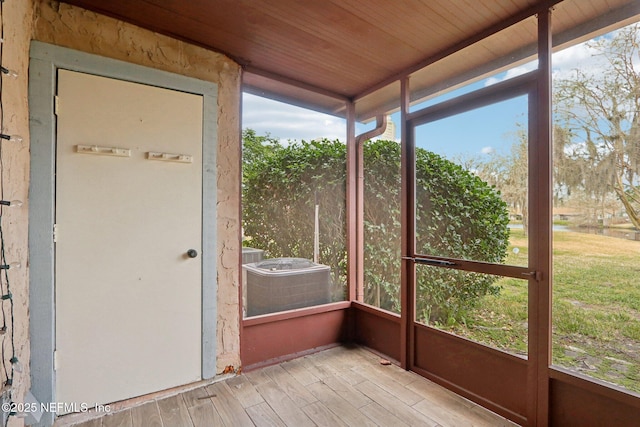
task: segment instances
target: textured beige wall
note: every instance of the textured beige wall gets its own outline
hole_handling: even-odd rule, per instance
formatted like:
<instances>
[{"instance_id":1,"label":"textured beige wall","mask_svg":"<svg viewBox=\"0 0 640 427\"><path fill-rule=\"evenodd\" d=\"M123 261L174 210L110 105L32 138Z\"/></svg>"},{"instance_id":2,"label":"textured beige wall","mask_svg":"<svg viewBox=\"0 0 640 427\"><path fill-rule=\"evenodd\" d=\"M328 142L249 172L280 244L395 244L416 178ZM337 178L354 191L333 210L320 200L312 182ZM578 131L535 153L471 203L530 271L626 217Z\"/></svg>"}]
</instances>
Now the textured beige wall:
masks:
<instances>
[{"instance_id":1,"label":"textured beige wall","mask_svg":"<svg viewBox=\"0 0 640 427\"><path fill-rule=\"evenodd\" d=\"M192 77L218 83L218 149L217 153L218 201L217 211L218 279L218 346L217 365L219 373L227 366L240 367L239 312L240 192L240 127L241 71L238 65L223 55L158 34L123 22L76 7L48 0L35 0L35 16L33 38L40 41Z\"/></svg>"},{"instance_id":2,"label":"textured beige wall","mask_svg":"<svg viewBox=\"0 0 640 427\"><path fill-rule=\"evenodd\" d=\"M31 1L12 1L3 3L1 7L3 39L1 61L2 65L18 73L17 79L2 76L1 96L3 133L22 136L24 141L20 144L4 140L0 141L2 152L0 169L2 181L2 200L20 200L24 203L22 207L2 207L2 230L6 263L21 262L22 268L7 270L8 284L4 273L1 280L3 295L7 294L8 286L13 297L13 325L11 321L11 305L7 299L2 302L3 317L6 321L7 331L0 338L3 347L4 363L10 374L11 370L9 360L12 356L12 330L16 356L24 366L24 372L14 372L12 390L5 396L15 402L22 402L25 393L30 387L28 363L30 357L28 333L28 218L29 150L28 81L28 59L33 9ZM12 426L23 425L22 420L12 417L8 425ZM0 378L3 385L7 379L2 368Z\"/></svg>"}]
</instances>

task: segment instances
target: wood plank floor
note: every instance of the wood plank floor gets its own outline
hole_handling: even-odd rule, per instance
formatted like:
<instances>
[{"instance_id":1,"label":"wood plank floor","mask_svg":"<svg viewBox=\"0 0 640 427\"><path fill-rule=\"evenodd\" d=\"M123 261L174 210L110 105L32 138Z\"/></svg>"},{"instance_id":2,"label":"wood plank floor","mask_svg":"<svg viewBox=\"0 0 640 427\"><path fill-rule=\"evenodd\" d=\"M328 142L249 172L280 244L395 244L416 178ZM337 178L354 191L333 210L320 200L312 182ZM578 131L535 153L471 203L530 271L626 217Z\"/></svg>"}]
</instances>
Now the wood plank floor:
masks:
<instances>
[{"instance_id":1,"label":"wood plank floor","mask_svg":"<svg viewBox=\"0 0 640 427\"><path fill-rule=\"evenodd\" d=\"M248 373L180 394L150 401L138 406L78 424L72 424L62 416L55 425L86 427L139 427L282 426L298 427L309 426L379 426L388 427L411 426L516 426L509 421L417 375L393 365L381 365L379 357L360 347L338 347Z\"/></svg>"}]
</instances>

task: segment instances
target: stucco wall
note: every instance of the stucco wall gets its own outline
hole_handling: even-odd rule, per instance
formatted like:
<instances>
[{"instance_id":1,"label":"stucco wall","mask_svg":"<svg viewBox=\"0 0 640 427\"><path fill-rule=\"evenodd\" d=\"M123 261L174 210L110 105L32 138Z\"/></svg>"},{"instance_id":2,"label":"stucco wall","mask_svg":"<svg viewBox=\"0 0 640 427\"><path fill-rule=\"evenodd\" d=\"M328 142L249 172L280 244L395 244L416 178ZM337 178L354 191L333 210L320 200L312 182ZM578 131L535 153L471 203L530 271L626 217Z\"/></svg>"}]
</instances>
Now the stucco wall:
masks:
<instances>
[{"instance_id":1,"label":"stucco wall","mask_svg":"<svg viewBox=\"0 0 640 427\"><path fill-rule=\"evenodd\" d=\"M217 211L218 281L217 368L220 373L228 366L239 367L240 363L238 270L240 245L240 107L240 66L223 55L73 6L48 0L35 0L35 14L33 38L40 41L200 79L218 84L218 145L217 156L218 202Z\"/></svg>"},{"instance_id":2,"label":"stucco wall","mask_svg":"<svg viewBox=\"0 0 640 427\"><path fill-rule=\"evenodd\" d=\"M7 273L10 291L13 296L13 326L11 320L10 302L6 299L2 302L7 328L6 333L0 337L4 351L5 363L11 377L10 359L12 355L11 333L13 327L13 341L15 345L15 354L24 366L24 372L14 372L13 385L10 398L15 402L22 402L25 391L30 387L28 365L29 357L28 325L28 213L29 143L28 86L28 57L33 9L31 1L6 1L0 6L3 37L1 62L3 66L17 72L19 76L15 79L2 75L1 97L3 133L22 136L24 141L20 144L4 140L0 141L2 148L1 167L3 200L20 200L24 203L22 207L2 207L2 229L6 263L20 262L22 266L18 269L10 269ZM2 295L7 293L7 278L2 274ZM22 420L12 417L9 425L22 425ZM0 376L3 385L7 379L2 368ZM4 396L9 398L9 392Z\"/></svg>"}]
</instances>

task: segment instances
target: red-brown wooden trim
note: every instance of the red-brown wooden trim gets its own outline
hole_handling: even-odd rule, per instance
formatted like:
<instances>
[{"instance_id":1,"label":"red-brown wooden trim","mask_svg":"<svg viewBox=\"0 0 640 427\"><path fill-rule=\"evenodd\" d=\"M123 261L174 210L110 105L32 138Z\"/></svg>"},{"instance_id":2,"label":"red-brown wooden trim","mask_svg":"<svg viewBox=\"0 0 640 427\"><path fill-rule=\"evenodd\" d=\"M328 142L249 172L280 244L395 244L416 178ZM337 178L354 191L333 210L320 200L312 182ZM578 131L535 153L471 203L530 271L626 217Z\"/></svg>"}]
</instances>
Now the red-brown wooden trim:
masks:
<instances>
[{"instance_id":1,"label":"red-brown wooden trim","mask_svg":"<svg viewBox=\"0 0 640 427\"><path fill-rule=\"evenodd\" d=\"M357 287L359 286L358 279L358 239L357 232L358 228L357 219L357 212L358 208L357 197L357 173L358 169L357 160L358 156L355 132L355 104L350 101L347 105L347 181L346 196L347 194L346 206L347 214L347 274L348 300L352 301L356 299Z\"/></svg>"},{"instance_id":2,"label":"red-brown wooden trim","mask_svg":"<svg viewBox=\"0 0 640 427\"><path fill-rule=\"evenodd\" d=\"M415 252L415 213L413 207L415 203L415 152L413 139L409 132L408 120L410 101L410 90L409 77L401 79L401 254L403 258L401 262L401 280L400 299L401 305L400 356L399 360L402 368L411 369L413 365L412 359L414 342L413 335L413 330L410 326L414 317L415 293L415 265L411 262L407 261L404 257Z\"/></svg>"},{"instance_id":3,"label":"red-brown wooden trim","mask_svg":"<svg viewBox=\"0 0 640 427\"><path fill-rule=\"evenodd\" d=\"M241 360L243 365L248 367L261 366L293 358L301 353L314 349L320 349L350 340L349 334L350 302L342 302L307 309L291 311L248 319L243 322L243 332L241 344Z\"/></svg>"},{"instance_id":4,"label":"red-brown wooden trim","mask_svg":"<svg viewBox=\"0 0 640 427\"><path fill-rule=\"evenodd\" d=\"M348 309L351 305L351 301L342 301L333 303L285 311L267 314L245 318L242 323L244 327L248 327L258 325L277 322L329 312Z\"/></svg>"},{"instance_id":5,"label":"red-brown wooden trim","mask_svg":"<svg viewBox=\"0 0 640 427\"><path fill-rule=\"evenodd\" d=\"M358 332L354 342L374 350L378 353L386 355L387 358L398 360L399 363L401 349L401 320L399 316L364 304L354 303L351 312L355 326Z\"/></svg>"},{"instance_id":6,"label":"red-brown wooden trim","mask_svg":"<svg viewBox=\"0 0 640 427\"><path fill-rule=\"evenodd\" d=\"M538 13L538 73L536 94L530 102L530 113L529 176L529 245L530 267L542 273L541 280L536 283L530 280L529 293L529 356L532 362L529 378L530 385L528 398L531 424L542 427L549 425L549 387L548 368L551 363L551 304L552 256L552 127L551 66L552 44L551 10Z\"/></svg>"},{"instance_id":7,"label":"red-brown wooden trim","mask_svg":"<svg viewBox=\"0 0 640 427\"><path fill-rule=\"evenodd\" d=\"M508 100L521 95L525 95L532 92L535 84L538 73L533 71L486 87L425 108L420 110L407 114L408 126L415 127L476 109L499 102Z\"/></svg>"},{"instance_id":8,"label":"red-brown wooden trim","mask_svg":"<svg viewBox=\"0 0 640 427\"><path fill-rule=\"evenodd\" d=\"M355 301L351 305L353 309L369 313L398 323L399 325L401 322L401 317L399 314L386 310L364 303Z\"/></svg>"},{"instance_id":9,"label":"red-brown wooden trim","mask_svg":"<svg viewBox=\"0 0 640 427\"><path fill-rule=\"evenodd\" d=\"M291 78L287 77L255 67L251 65L245 65L244 68L246 72L272 80L283 84L301 89L307 91L322 95L326 97L345 102L349 102L350 98L346 95L337 93Z\"/></svg>"},{"instance_id":10,"label":"red-brown wooden trim","mask_svg":"<svg viewBox=\"0 0 640 427\"><path fill-rule=\"evenodd\" d=\"M429 326L415 323L416 337L416 350L414 371L478 403L522 425L527 425L526 408L527 370L530 363L526 358L508 353Z\"/></svg>"},{"instance_id":11,"label":"red-brown wooden trim","mask_svg":"<svg viewBox=\"0 0 640 427\"><path fill-rule=\"evenodd\" d=\"M527 280L530 278L535 278L542 277L535 271L525 267L499 264L477 261L427 255L422 255L418 254L415 258L411 257L404 257L413 262L420 264L419 260L423 257L430 260L441 261L452 264L446 265L440 265L437 267L472 272L476 272L513 278Z\"/></svg>"},{"instance_id":12,"label":"red-brown wooden trim","mask_svg":"<svg viewBox=\"0 0 640 427\"><path fill-rule=\"evenodd\" d=\"M528 280L529 288L529 316L533 316L533 320L529 319L529 341L534 340L534 345L529 343L529 361L524 361L521 370L523 384L520 395L516 396L503 395L499 400L511 402L508 408L482 394L483 388L475 382L477 392L468 389L464 384L472 384L486 373L469 370L467 379L461 380L456 369L449 369L437 374L422 366L416 351L417 346L424 346L424 342L416 342L420 328L428 328L438 332L429 332L433 338L446 333L415 323L413 335L409 343L411 354L407 357L414 358L409 368L429 378L436 380L440 383L521 424L535 425L535 400L537 391L532 384L537 384L536 365L534 361L540 359L535 354L535 341L538 336L535 306L538 302L536 286L545 277L548 284L548 270L540 270L535 267L541 263L537 260L529 259L529 268L418 254L414 253L403 254L406 262L413 264L416 257L453 262L447 268L498 275ZM528 94L530 127L528 132L535 135L532 129L537 123L536 101L539 95L537 91L539 72L535 71L440 103L409 114L407 122L408 132L411 147L415 147L415 127L461 113ZM514 365L510 362L514 356L490 348L452 335L451 343L457 342L456 348L463 346L485 361L492 360L491 367L499 360L504 360L504 369ZM412 238L415 232L415 215L411 217ZM537 189L528 194L536 193L540 189L530 182L530 189ZM532 144L530 142L530 169L535 156L531 156ZM532 208L530 217L535 216L537 211ZM530 171L530 181L537 172ZM485 393L493 393L493 390L485 389ZM410 196L416 190L412 186ZM485 348L488 352L478 351ZM411 282L415 283L415 275Z\"/></svg>"},{"instance_id":13,"label":"red-brown wooden trim","mask_svg":"<svg viewBox=\"0 0 640 427\"><path fill-rule=\"evenodd\" d=\"M283 362L292 360L308 355L316 353L322 351L340 346L343 343L335 343L321 346L285 355L262 361L246 366L242 366L242 372L244 373L253 371L261 368L278 364Z\"/></svg>"},{"instance_id":14,"label":"red-brown wooden trim","mask_svg":"<svg viewBox=\"0 0 640 427\"><path fill-rule=\"evenodd\" d=\"M614 400L634 408L640 409L640 394L592 377L557 366L553 366L548 369L548 375L550 379L563 382L571 386L583 389L589 392L609 399ZM638 418L640 421L640 412L638 412Z\"/></svg>"},{"instance_id":15,"label":"red-brown wooden trim","mask_svg":"<svg viewBox=\"0 0 640 427\"><path fill-rule=\"evenodd\" d=\"M413 327L420 331L447 339L450 339L466 345L475 350L482 351L492 354L495 357L507 359L512 362L515 359L519 361L526 366L528 357L511 354L506 352L477 342L453 333L438 329L434 327L420 323L414 321Z\"/></svg>"},{"instance_id":16,"label":"red-brown wooden trim","mask_svg":"<svg viewBox=\"0 0 640 427\"><path fill-rule=\"evenodd\" d=\"M586 380L573 373L564 373L551 370L551 377L549 381L549 425L596 426L636 427L640 418L640 400L638 394L630 394L624 390L617 391L611 386L596 380Z\"/></svg>"}]
</instances>

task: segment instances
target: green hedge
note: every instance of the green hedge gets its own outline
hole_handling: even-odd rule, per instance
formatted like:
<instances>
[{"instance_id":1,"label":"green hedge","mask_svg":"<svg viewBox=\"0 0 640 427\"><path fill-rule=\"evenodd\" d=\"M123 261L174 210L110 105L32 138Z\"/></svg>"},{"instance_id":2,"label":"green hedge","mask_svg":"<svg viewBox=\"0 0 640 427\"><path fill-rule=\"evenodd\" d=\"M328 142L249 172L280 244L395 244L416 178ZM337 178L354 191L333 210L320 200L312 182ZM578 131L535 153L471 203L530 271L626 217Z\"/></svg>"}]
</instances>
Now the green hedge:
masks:
<instances>
[{"instance_id":1,"label":"green hedge","mask_svg":"<svg viewBox=\"0 0 640 427\"><path fill-rule=\"evenodd\" d=\"M320 205L320 262L331 266L336 289L344 289L346 265L346 148L344 143L326 140L291 142L283 145L268 136L256 136L253 131L244 131L243 217L244 233L251 240L245 245L265 250L268 257L290 256L312 258L315 203ZM493 262L504 262L509 236L507 207L495 189L459 166L431 152L416 149L417 193L417 249L421 253ZM400 250L400 146L394 141L367 141L364 146L365 176L365 302L393 311L399 311ZM419 320L446 323L463 320L465 312L474 306L481 296L498 292L494 277L437 268L419 266L416 312Z\"/></svg>"}]
</instances>

